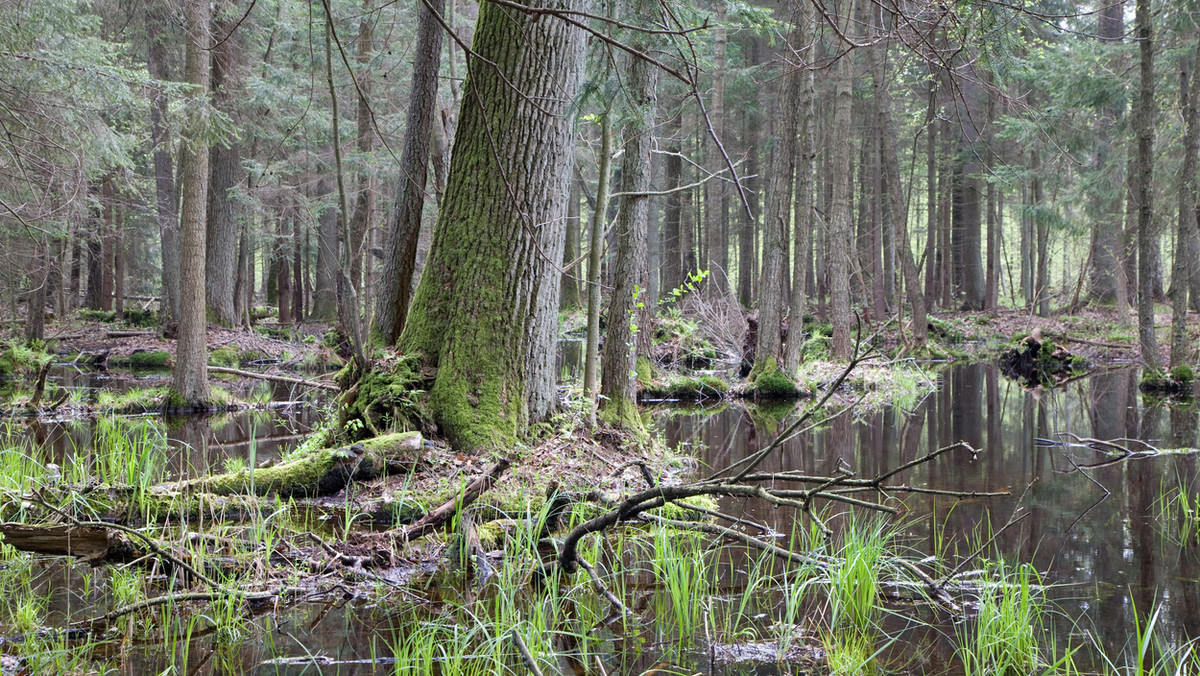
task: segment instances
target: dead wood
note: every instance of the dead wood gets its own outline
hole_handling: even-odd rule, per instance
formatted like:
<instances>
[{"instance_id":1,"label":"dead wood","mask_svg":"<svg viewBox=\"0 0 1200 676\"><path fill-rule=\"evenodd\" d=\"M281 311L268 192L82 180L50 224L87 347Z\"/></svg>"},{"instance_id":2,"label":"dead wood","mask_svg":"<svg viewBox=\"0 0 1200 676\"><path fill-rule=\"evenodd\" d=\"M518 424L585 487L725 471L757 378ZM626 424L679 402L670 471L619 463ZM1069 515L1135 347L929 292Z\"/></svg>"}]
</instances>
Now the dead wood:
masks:
<instances>
[{"instance_id":1,"label":"dead wood","mask_svg":"<svg viewBox=\"0 0 1200 676\"><path fill-rule=\"evenodd\" d=\"M248 371L224 367L208 366L208 372L213 373L233 375L287 384L299 385L334 391L341 391L336 384L286 376Z\"/></svg>"},{"instance_id":2,"label":"dead wood","mask_svg":"<svg viewBox=\"0 0 1200 676\"><path fill-rule=\"evenodd\" d=\"M155 335L159 332L155 330L111 330L106 332L106 337L112 339Z\"/></svg>"},{"instance_id":3,"label":"dead wood","mask_svg":"<svg viewBox=\"0 0 1200 676\"><path fill-rule=\"evenodd\" d=\"M427 513L415 522L402 530L402 538L406 541L413 541L445 526L456 513L470 505L492 486L510 466L510 460L502 459L495 463L483 474L473 480L460 494Z\"/></svg>"},{"instance_id":4,"label":"dead wood","mask_svg":"<svg viewBox=\"0 0 1200 676\"><path fill-rule=\"evenodd\" d=\"M59 524L38 526L16 523L0 523L0 530L4 543L20 551L48 555L77 557L91 561L124 562L135 560L145 553L141 548L135 546L124 536L110 528Z\"/></svg>"}]
</instances>

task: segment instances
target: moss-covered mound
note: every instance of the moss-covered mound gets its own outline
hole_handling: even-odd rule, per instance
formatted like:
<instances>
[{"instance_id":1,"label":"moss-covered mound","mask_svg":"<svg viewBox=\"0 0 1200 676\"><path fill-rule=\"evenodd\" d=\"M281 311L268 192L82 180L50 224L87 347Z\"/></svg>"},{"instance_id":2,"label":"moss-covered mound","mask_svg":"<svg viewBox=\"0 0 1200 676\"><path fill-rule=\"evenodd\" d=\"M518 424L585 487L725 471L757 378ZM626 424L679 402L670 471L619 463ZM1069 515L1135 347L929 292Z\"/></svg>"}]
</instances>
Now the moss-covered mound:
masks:
<instances>
[{"instance_id":1,"label":"moss-covered mound","mask_svg":"<svg viewBox=\"0 0 1200 676\"><path fill-rule=\"evenodd\" d=\"M709 374L694 376L673 375L648 382L639 382L639 401L698 401L724 398L730 389L730 385L718 376Z\"/></svg>"},{"instance_id":2,"label":"moss-covered mound","mask_svg":"<svg viewBox=\"0 0 1200 676\"><path fill-rule=\"evenodd\" d=\"M351 376L347 368L339 376L339 382L346 390L341 400L339 427L347 437L353 440L367 438L387 429L422 427L426 421L417 399L424 394L422 378L419 369L419 360L415 357L387 353L374 361L369 369L353 384L342 381Z\"/></svg>"},{"instance_id":3,"label":"moss-covered mound","mask_svg":"<svg viewBox=\"0 0 1200 676\"><path fill-rule=\"evenodd\" d=\"M1001 352L999 363L1002 373L1012 378L1018 379L1028 386L1033 387L1038 385L1053 386L1085 370L1088 365L1086 360L1072 353L1064 347L1042 337L1039 330L1023 338Z\"/></svg>"},{"instance_id":4,"label":"moss-covered mound","mask_svg":"<svg viewBox=\"0 0 1200 676\"><path fill-rule=\"evenodd\" d=\"M1160 371L1144 371L1139 387L1142 392L1163 396L1176 397L1191 397L1193 393L1193 386L1196 377L1195 372L1190 366L1185 364L1174 367L1168 374Z\"/></svg>"},{"instance_id":5,"label":"moss-covered mound","mask_svg":"<svg viewBox=\"0 0 1200 676\"><path fill-rule=\"evenodd\" d=\"M803 392L795 384L783 371L774 358L768 358L763 364L761 369L756 369L756 374L752 372L753 380L749 382L743 391L746 396L751 396L757 399L793 399L803 396Z\"/></svg>"}]
</instances>

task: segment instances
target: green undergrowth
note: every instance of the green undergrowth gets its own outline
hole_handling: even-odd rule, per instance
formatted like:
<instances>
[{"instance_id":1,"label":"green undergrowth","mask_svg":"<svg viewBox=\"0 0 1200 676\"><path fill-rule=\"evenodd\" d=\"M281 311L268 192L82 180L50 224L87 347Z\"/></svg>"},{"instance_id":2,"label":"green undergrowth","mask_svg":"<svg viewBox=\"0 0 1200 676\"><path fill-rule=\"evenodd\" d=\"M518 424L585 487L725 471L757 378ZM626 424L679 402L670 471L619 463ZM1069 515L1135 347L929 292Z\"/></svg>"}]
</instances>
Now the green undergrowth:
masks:
<instances>
[{"instance_id":1,"label":"green undergrowth","mask_svg":"<svg viewBox=\"0 0 1200 676\"><path fill-rule=\"evenodd\" d=\"M52 360L52 356L47 353L44 342L38 341L28 344L21 342L10 341L0 344L0 376L31 376L36 374L41 367L47 364Z\"/></svg>"},{"instance_id":2,"label":"green undergrowth","mask_svg":"<svg viewBox=\"0 0 1200 676\"><path fill-rule=\"evenodd\" d=\"M96 407L100 412L120 414L139 414L170 410L178 406L172 404L172 393L167 386L147 388L136 388L122 392L116 392L109 390L102 390L98 395ZM231 391L216 385L211 385L210 390L209 410L226 410L241 405L241 401Z\"/></svg>"},{"instance_id":3,"label":"green undergrowth","mask_svg":"<svg viewBox=\"0 0 1200 676\"><path fill-rule=\"evenodd\" d=\"M725 398L730 389L730 385L717 375L705 374L691 376L675 374L667 374L640 384L639 399L687 400L694 401Z\"/></svg>"},{"instance_id":4,"label":"green undergrowth","mask_svg":"<svg viewBox=\"0 0 1200 676\"><path fill-rule=\"evenodd\" d=\"M237 367L269 356L258 350L240 348L234 345L225 345L214 349L209 353L208 364L212 366L231 367Z\"/></svg>"},{"instance_id":5,"label":"green undergrowth","mask_svg":"<svg viewBox=\"0 0 1200 676\"><path fill-rule=\"evenodd\" d=\"M128 355L113 355L108 360L109 365L116 366L125 366L135 369L164 369L169 367L172 357L167 351L137 351Z\"/></svg>"}]
</instances>

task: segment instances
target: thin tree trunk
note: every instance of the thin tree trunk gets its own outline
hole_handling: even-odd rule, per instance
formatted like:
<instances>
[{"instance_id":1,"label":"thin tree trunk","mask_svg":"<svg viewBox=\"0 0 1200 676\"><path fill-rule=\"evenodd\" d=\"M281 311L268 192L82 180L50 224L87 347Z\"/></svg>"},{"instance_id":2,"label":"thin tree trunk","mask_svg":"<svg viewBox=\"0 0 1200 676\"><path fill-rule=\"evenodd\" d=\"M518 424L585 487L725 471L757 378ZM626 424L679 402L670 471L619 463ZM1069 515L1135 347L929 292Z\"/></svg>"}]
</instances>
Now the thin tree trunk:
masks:
<instances>
[{"instance_id":1,"label":"thin tree trunk","mask_svg":"<svg viewBox=\"0 0 1200 676\"><path fill-rule=\"evenodd\" d=\"M36 242L31 281L32 288L27 300L27 313L24 328L24 337L27 343L44 340L46 293L49 274L49 262L47 252L47 245L41 242Z\"/></svg>"},{"instance_id":2,"label":"thin tree trunk","mask_svg":"<svg viewBox=\"0 0 1200 676\"><path fill-rule=\"evenodd\" d=\"M391 232L391 244L387 249L373 332L373 341L388 345L395 344L407 321L416 262L417 245L421 227L421 217L431 151L431 135L437 104L437 77L441 49L442 29L437 17L444 13L445 0L432 0L428 6L421 4L418 8L417 44L414 51L413 77L401 161L401 174Z\"/></svg>"},{"instance_id":3,"label":"thin tree trunk","mask_svg":"<svg viewBox=\"0 0 1200 676\"><path fill-rule=\"evenodd\" d=\"M196 86L188 91L190 118L186 124L180 162L182 193L180 238L181 268L180 272L181 288L191 290L180 298L179 330L171 388L173 402L186 407L207 405L209 397L206 363L205 272L207 189L209 174L208 146L199 137L206 127L205 110L197 101L209 94L209 72L206 53L201 50L211 44L209 3L205 0L189 0L186 6L187 36L185 66L185 81Z\"/></svg>"},{"instance_id":4,"label":"thin tree trunk","mask_svg":"<svg viewBox=\"0 0 1200 676\"><path fill-rule=\"evenodd\" d=\"M795 103L799 116L796 132L797 141L794 145L795 155L794 238L796 251L792 271L792 287L789 306L789 330L784 353L785 372L793 378L797 374L804 340L804 315L806 307L812 259L814 217L813 203L815 152L815 92L813 72L807 70L798 74ZM810 20L800 11L798 1L793 11L793 29L796 33L796 44L805 45L813 30Z\"/></svg>"},{"instance_id":5,"label":"thin tree trunk","mask_svg":"<svg viewBox=\"0 0 1200 676\"><path fill-rule=\"evenodd\" d=\"M647 268L648 226L650 199L645 193L650 190L657 69L642 59L631 56L627 82L629 114L623 126L622 193L616 228L617 250L613 291L608 308L607 334L602 361L601 392L603 396L601 415L609 422L625 429L642 429L641 419L636 406L636 364L639 333L649 332L650 313L646 309ZM635 43L637 47L644 49L646 45Z\"/></svg>"},{"instance_id":6,"label":"thin tree trunk","mask_svg":"<svg viewBox=\"0 0 1200 676\"><path fill-rule=\"evenodd\" d=\"M166 125L168 102L165 90L155 87L150 111L155 181L155 213L159 229L162 264L162 284L159 321L162 327L177 320L180 291L179 273L180 269L178 203L169 136ZM166 54L166 40L161 31L167 22L164 3L151 2L145 4L146 13L145 22L148 42L147 65L149 74L157 80L166 81L170 79Z\"/></svg>"},{"instance_id":7,"label":"thin tree trunk","mask_svg":"<svg viewBox=\"0 0 1200 676\"><path fill-rule=\"evenodd\" d=\"M1180 177L1177 226L1171 287L1172 293L1172 338L1170 358L1171 368L1185 364L1189 360L1191 347L1186 325L1190 276L1194 261L1189 261L1189 238L1196 230L1196 190L1195 179L1198 141L1197 118L1197 108L1194 92L1190 90L1194 79L1189 69L1186 55L1181 59L1180 78L1180 110L1185 123L1185 131L1183 143L1183 164ZM1200 57L1200 32L1196 38L1196 57Z\"/></svg>"},{"instance_id":8,"label":"thin tree trunk","mask_svg":"<svg viewBox=\"0 0 1200 676\"><path fill-rule=\"evenodd\" d=\"M578 279L579 271L583 269L582 265L569 266L580 257L579 237L580 229L580 205L582 198L582 192L578 181L572 180L570 184L563 261L562 288L560 294L560 304L562 309L570 309L579 308L580 300Z\"/></svg>"},{"instance_id":9,"label":"thin tree trunk","mask_svg":"<svg viewBox=\"0 0 1200 676\"><path fill-rule=\"evenodd\" d=\"M1154 327L1153 249L1156 248L1152 196L1154 161L1153 155L1155 111L1153 69L1154 49L1150 0L1138 0L1136 15L1137 35L1139 43L1139 62L1140 78L1139 93L1134 110L1134 127L1137 137L1138 213L1138 322L1142 361L1147 371L1156 372L1162 367Z\"/></svg>"},{"instance_id":10,"label":"thin tree trunk","mask_svg":"<svg viewBox=\"0 0 1200 676\"><path fill-rule=\"evenodd\" d=\"M600 151L598 159L598 177L595 207L592 214L589 237L588 294L588 316L584 371L584 392L589 402L588 412L589 424L594 426L599 382L599 348L601 291L600 272L604 244L603 235L606 225L610 189L609 184L611 171L612 139L611 113L606 109L600 113Z\"/></svg>"},{"instance_id":11,"label":"thin tree trunk","mask_svg":"<svg viewBox=\"0 0 1200 676\"><path fill-rule=\"evenodd\" d=\"M369 99L372 93L373 77L368 65L373 52L373 25L375 17L372 11L372 0L363 0L363 15L359 22L358 49L356 57L357 107L356 113L357 133L356 148L360 156L367 157L374 149L374 136ZM356 174L356 201L350 223L352 261L350 271L350 279L357 296L365 299L366 295L363 284L363 272L364 258L366 235L370 228L370 218L374 208L374 195L371 177L367 169L360 169Z\"/></svg>"},{"instance_id":12,"label":"thin tree trunk","mask_svg":"<svg viewBox=\"0 0 1200 676\"><path fill-rule=\"evenodd\" d=\"M724 202L726 197L725 182L721 180L709 180L704 185L704 234L710 285L721 296L727 295L731 289L728 274L728 248L726 239ZM727 35L725 25L725 3L717 3L713 35L714 39L713 76L711 102L708 108L708 120L718 137L725 138L725 91ZM716 142L708 138L706 158L708 171L716 171L725 165L725 161Z\"/></svg>"},{"instance_id":13,"label":"thin tree trunk","mask_svg":"<svg viewBox=\"0 0 1200 676\"><path fill-rule=\"evenodd\" d=\"M294 320L292 311L294 296L291 265L293 233L288 230L299 227L297 219L291 218L291 229L288 225L288 219L282 213L275 217L278 230L278 240L280 244L273 257L273 266L276 271L277 289L277 298L279 314L279 324L284 325L291 325Z\"/></svg>"}]
</instances>

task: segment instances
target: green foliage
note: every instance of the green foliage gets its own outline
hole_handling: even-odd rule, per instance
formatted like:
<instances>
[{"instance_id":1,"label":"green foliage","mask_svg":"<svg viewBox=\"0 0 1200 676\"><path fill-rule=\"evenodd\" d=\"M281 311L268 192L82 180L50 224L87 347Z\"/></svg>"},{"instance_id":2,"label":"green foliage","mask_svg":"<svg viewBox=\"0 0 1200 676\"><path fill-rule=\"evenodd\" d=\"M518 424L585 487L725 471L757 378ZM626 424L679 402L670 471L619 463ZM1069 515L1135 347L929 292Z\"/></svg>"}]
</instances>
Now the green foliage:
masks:
<instances>
[{"instance_id":1,"label":"green foliage","mask_svg":"<svg viewBox=\"0 0 1200 676\"><path fill-rule=\"evenodd\" d=\"M1195 372L1192 367L1186 364L1181 364L1171 369L1170 374L1171 379L1176 383L1180 385L1190 385L1195 379Z\"/></svg>"},{"instance_id":2,"label":"green foliage","mask_svg":"<svg viewBox=\"0 0 1200 676\"><path fill-rule=\"evenodd\" d=\"M116 366L128 366L135 369L161 369L166 368L170 365L171 355L164 351L139 351L126 356L114 356L109 359L110 364Z\"/></svg>"},{"instance_id":3,"label":"green foliage","mask_svg":"<svg viewBox=\"0 0 1200 676\"><path fill-rule=\"evenodd\" d=\"M31 375L53 358L44 351L44 345L27 345L23 343L11 341L3 344L0 353L0 376Z\"/></svg>"},{"instance_id":4,"label":"green foliage","mask_svg":"<svg viewBox=\"0 0 1200 676\"><path fill-rule=\"evenodd\" d=\"M778 399L799 397L801 393L794 382L784 373L774 358L769 358L763 365L761 370L753 381L751 389L754 395L759 398L774 398Z\"/></svg>"},{"instance_id":5,"label":"green foliage","mask_svg":"<svg viewBox=\"0 0 1200 676\"><path fill-rule=\"evenodd\" d=\"M1016 675L1033 673L1041 661L1037 640L1042 628L1043 600L1037 590L1040 581L1035 570L1027 563L1011 569L1001 562L993 564L990 579L986 580L981 588L974 621L958 626L958 653L968 676L979 674Z\"/></svg>"}]
</instances>

